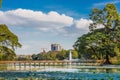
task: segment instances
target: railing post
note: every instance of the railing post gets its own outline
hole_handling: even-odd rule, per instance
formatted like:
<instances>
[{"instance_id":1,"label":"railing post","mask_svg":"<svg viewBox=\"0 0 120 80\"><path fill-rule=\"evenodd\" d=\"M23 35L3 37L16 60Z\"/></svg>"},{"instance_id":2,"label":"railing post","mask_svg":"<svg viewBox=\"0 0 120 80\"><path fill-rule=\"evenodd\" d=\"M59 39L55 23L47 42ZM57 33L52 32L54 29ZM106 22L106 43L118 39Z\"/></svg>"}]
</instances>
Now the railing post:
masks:
<instances>
[{"instance_id":1,"label":"railing post","mask_svg":"<svg viewBox=\"0 0 120 80\"><path fill-rule=\"evenodd\" d=\"M41 66L39 61L39 68Z\"/></svg>"},{"instance_id":2,"label":"railing post","mask_svg":"<svg viewBox=\"0 0 120 80\"><path fill-rule=\"evenodd\" d=\"M14 61L14 68L16 71L16 63Z\"/></svg>"},{"instance_id":3,"label":"railing post","mask_svg":"<svg viewBox=\"0 0 120 80\"><path fill-rule=\"evenodd\" d=\"M21 62L19 62L19 70L21 70Z\"/></svg>"},{"instance_id":4,"label":"railing post","mask_svg":"<svg viewBox=\"0 0 120 80\"><path fill-rule=\"evenodd\" d=\"M26 71L26 62L24 62L24 68Z\"/></svg>"},{"instance_id":5,"label":"railing post","mask_svg":"<svg viewBox=\"0 0 120 80\"><path fill-rule=\"evenodd\" d=\"M36 63L34 61L34 66L36 69Z\"/></svg>"}]
</instances>

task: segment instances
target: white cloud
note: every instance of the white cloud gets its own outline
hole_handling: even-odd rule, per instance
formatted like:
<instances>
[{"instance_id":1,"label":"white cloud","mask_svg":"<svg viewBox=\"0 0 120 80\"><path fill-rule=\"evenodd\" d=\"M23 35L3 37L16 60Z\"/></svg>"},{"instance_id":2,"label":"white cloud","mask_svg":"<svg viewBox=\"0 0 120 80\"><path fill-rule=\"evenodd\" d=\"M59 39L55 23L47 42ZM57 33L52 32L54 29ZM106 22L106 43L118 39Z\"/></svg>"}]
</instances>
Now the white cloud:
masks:
<instances>
[{"instance_id":1,"label":"white cloud","mask_svg":"<svg viewBox=\"0 0 120 80\"><path fill-rule=\"evenodd\" d=\"M89 28L90 23L92 23L92 21L91 20L83 19L81 18L80 20L76 20L75 22L76 26L76 28L84 30L88 30Z\"/></svg>"},{"instance_id":2,"label":"white cloud","mask_svg":"<svg viewBox=\"0 0 120 80\"><path fill-rule=\"evenodd\" d=\"M91 20L80 18L82 19L76 20L73 18L64 14L60 14L54 11L51 11L47 13L43 13L42 11L36 11L24 9L15 9L17 10L1 11L0 12L0 23L2 23L7 24L12 31L14 33L18 35L19 39L22 44L22 48L16 50L17 53L20 54L26 54L39 53L41 48L48 48L46 49L50 50L50 43L53 42L59 42L63 43L62 47L65 48L63 47L67 46L67 49L71 48L75 41L71 41L74 39L75 39L85 33L88 32L89 23L93 22ZM65 45L63 44L67 44L68 45ZM45 32L42 32L43 31ZM69 44L69 47L68 46Z\"/></svg>"},{"instance_id":3,"label":"white cloud","mask_svg":"<svg viewBox=\"0 0 120 80\"><path fill-rule=\"evenodd\" d=\"M97 25L96 29L101 28L102 28L106 27L102 24L97 24L96 27Z\"/></svg>"},{"instance_id":4,"label":"white cloud","mask_svg":"<svg viewBox=\"0 0 120 80\"><path fill-rule=\"evenodd\" d=\"M16 53L19 54L26 54L24 55L29 54L37 54L41 52L42 50L40 49L45 48L46 51L49 51L50 49L50 43L46 41L30 41L22 43L23 47L22 45L22 48L20 48L16 49ZM34 44L34 45L33 46L33 44ZM43 44L44 44L44 45L43 46Z\"/></svg>"},{"instance_id":5,"label":"white cloud","mask_svg":"<svg viewBox=\"0 0 120 80\"><path fill-rule=\"evenodd\" d=\"M73 18L65 15L66 14L60 14L54 11L51 11L48 13L47 14L40 11L36 11L24 9L17 9L15 10L11 10L3 12L4 11L0 11L0 17L3 19L0 19L0 23L2 23L6 24L10 26L14 26L19 27L17 26L24 27L35 27L39 29L44 31L51 30L55 29L56 30L60 29L66 26L69 26L73 24Z\"/></svg>"},{"instance_id":6,"label":"white cloud","mask_svg":"<svg viewBox=\"0 0 120 80\"><path fill-rule=\"evenodd\" d=\"M3 23L9 25L7 26L23 27L28 28L26 27L31 28L29 27L34 28L36 28L43 31L62 32L66 32L64 28L66 27L70 27L69 28L73 26L73 23L76 27L76 28L80 29L84 29L84 30L88 29L89 23L93 22L91 20L83 19L82 18L79 20L75 20L71 17L64 14L60 14L54 11L50 11L49 13L44 13L41 11L36 11L24 9L17 9L15 10L4 11L0 11L0 18L1 16L0 23Z\"/></svg>"},{"instance_id":7,"label":"white cloud","mask_svg":"<svg viewBox=\"0 0 120 80\"><path fill-rule=\"evenodd\" d=\"M72 33L71 31L70 30L72 29L75 32L75 30L79 31L76 29L88 30L89 23L93 22L91 20L83 19L82 18L79 20L75 20L71 17L64 14L60 14L54 11L51 11L47 13L43 13L42 11L36 11L25 9L16 9L16 10L0 11L0 23L2 23L7 24L7 25L12 27L12 26L16 27L31 28L35 28L40 30L46 32L50 31L57 35L57 34L62 33L70 33L68 32L70 31ZM70 29L69 29L67 32L66 27L69 28L72 28ZM73 35L74 34L75 34L77 33L73 33ZM73 26L74 24L74 28Z\"/></svg>"},{"instance_id":8,"label":"white cloud","mask_svg":"<svg viewBox=\"0 0 120 80\"><path fill-rule=\"evenodd\" d=\"M21 47L22 50L25 50L30 48L31 47L27 44L21 44L25 46Z\"/></svg>"}]
</instances>

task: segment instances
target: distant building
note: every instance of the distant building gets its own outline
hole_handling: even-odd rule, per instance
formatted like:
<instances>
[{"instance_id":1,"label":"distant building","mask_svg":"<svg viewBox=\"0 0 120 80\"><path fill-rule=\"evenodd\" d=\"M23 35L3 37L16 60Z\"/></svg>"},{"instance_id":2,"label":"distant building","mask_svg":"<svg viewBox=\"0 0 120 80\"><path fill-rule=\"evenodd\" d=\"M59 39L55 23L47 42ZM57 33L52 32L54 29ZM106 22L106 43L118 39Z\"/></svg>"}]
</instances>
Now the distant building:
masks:
<instances>
[{"instance_id":1,"label":"distant building","mask_svg":"<svg viewBox=\"0 0 120 80\"><path fill-rule=\"evenodd\" d=\"M51 51L61 51L62 49L63 48L59 45L61 44L51 44Z\"/></svg>"}]
</instances>

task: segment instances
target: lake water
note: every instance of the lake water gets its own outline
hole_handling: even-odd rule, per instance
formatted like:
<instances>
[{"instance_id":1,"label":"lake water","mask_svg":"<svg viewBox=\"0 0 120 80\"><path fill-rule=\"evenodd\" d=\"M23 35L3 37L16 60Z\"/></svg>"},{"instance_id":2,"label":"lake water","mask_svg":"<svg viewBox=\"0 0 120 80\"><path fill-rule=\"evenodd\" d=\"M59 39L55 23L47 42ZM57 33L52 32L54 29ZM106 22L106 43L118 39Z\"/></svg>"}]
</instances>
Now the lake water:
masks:
<instances>
[{"instance_id":1,"label":"lake water","mask_svg":"<svg viewBox=\"0 0 120 80\"><path fill-rule=\"evenodd\" d=\"M37 66L36 67L32 66L33 67L26 66L26 68L23 66L22 65L20 69L19 66L13 67L15 66L5 65L0 65L0 80L120 80L120 65L114 65L98 66L71 66L73 65L65 66L39 66L41 67Z\"/></svg>"}]
</instances>

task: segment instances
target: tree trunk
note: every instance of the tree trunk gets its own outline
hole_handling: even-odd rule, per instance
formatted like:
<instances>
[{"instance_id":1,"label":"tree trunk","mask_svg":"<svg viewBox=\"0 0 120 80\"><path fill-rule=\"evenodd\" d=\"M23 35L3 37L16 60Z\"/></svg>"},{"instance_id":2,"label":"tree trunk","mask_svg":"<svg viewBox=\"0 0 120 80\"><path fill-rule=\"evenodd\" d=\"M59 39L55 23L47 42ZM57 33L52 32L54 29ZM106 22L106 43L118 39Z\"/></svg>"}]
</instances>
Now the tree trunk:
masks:
<instances>
[{"instance_id":1,"label":"tree trunk","mask_svg":"<svg viewBox=\"0 0 120 80\"><path fill-rule=\"evenodd\" d=\"M106 60L104 64L111 64L110 60L109 62L109 57L107 52L106 56Z\"/></svg>"}]
</instances>

